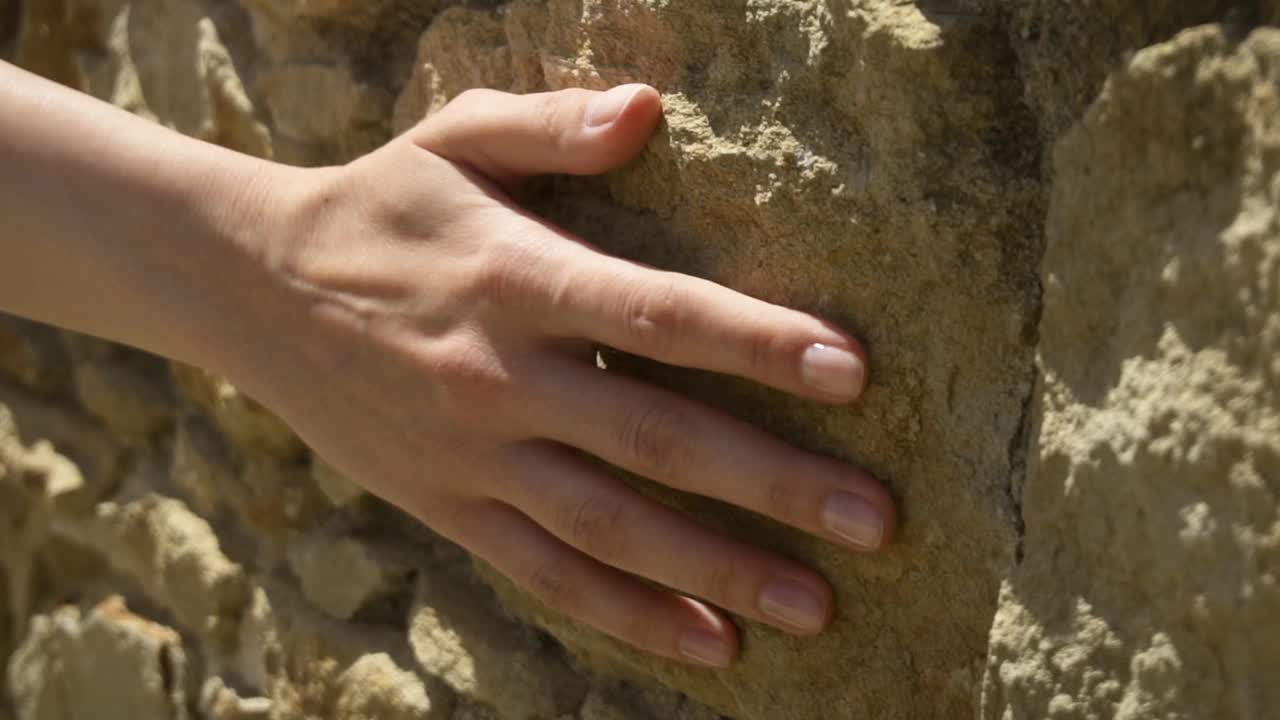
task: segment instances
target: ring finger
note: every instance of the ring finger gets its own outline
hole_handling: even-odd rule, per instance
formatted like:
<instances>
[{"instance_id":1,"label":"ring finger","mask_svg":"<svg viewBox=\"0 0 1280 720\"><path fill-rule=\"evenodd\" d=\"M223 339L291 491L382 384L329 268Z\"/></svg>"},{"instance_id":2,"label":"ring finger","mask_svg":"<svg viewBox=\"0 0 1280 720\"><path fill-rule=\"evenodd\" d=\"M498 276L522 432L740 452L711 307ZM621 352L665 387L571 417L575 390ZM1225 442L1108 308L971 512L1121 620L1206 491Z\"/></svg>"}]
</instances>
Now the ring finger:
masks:
<instances>
[{"instance_id":1,"label":"ring finger","mask_svg":"<svg viewBox=\"0 0 1280 720\"><path fill-rule=\"evenodd\" d=\"M730 611L799 634L816 634L830 621L832 603L830 586L812 570L785 558L712 532L656 501L646 497L562 446L539 441L522 444L511 451L509 479L498 489L497 498L519 508L561 540L604 563L715 604Z\"/></svg>"}]
</instances>

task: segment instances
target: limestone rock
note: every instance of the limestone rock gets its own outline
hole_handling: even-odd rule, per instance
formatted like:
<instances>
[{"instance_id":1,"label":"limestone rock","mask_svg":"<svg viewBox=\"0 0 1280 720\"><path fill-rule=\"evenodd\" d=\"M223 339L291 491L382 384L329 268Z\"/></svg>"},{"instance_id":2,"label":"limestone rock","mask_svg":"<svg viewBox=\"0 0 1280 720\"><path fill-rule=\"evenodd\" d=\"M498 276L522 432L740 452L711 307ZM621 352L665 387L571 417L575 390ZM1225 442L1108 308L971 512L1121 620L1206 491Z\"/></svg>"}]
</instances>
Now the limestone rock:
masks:
<instances>
[{"instance_id":1,"label":"limestone rock","mask_svg":"<svg viewBox=\"0 0 1280 720\"><path fill-rule=\"evenodd\" d=\"M78 364L74 371L74 381L78 396L85 407L115 432L124 437L142 438L165 427L171 420L173 403L169 393L166 378L151 378L124 364L102 362L90 364Z\"/></svg>"},{"instance_id":2,"label":"limestone rock","mask_svg":"<svg viewBox=\"0 0 1280 720\"><path fill-rule=\"evenodd\" d=\"M715 503L663 493L678 508L734 535L806 561L833 580L840 608L834 627L819 638L798 640L746 622L743 661L726 673L711 673L636 655L508 593L514 611L537 622L593 663L627 667L739 717L766 717L782 706L791 718L855 719L869 706L885 718L966 717L974 714L987 636L1002 575L1014 560L1018 526L1011 490L1022 470L1018 442L1032 385L1040 241L1039 148L1021 86L1003 68L1013 55L994 13L955 18L908 3L771 3L728 10L695 3L591 3L587 12L576 2L514 4L508 16L508 35L530 45L512 53L513 62L534 63L549 89L644 80L664 91L666 125L637 163L602 180L556 182L534 205L551 218L614 254L712 279L772 302L812 311L860 334L873 350L872 388L858 404L839 408L818 407L734 380L613 357L609 365L708 401L809 449L861 463L887 482L907 512L899 542L882 555L859 556Z\"/></svg>"},{"instance_id":3,"label":"limestone rock","mask_svg":"<svg viewBox=\"0 0 1280 720\"><path fill-rule=\"evenodd\" d=\"M352 537L338 537L321 532L294 543L289 550L289 564L300 581L303 594L320 609L338 620L350 620L358 611L377 601L398 588L409 572L408 566L400 562L394 549Z\"/></svg>"},{"instance_id":4,"label":"limestone rock","mask_svg":"<svg viewBox=\"0 0 1280 720\"><path fill-rule=\"evenodd\" d=\"M191 500L194 510L206 517L215 515L219 507L228 502L234 496L237 471L234 457L226 441L203 415L192 415L179 421L170 458L169 473L174 482Z\"/></svg>"},{"instance_id":5,"label":"limestone rock","mask_svg":"<svg viewBox=\"0 0 1280 720\"><path fill-rule=\"evenodd\" d=\"M366 495L366 491L348 478L335 468L317 456L313 456L311 464L311 477L317 487L334 507L346 507Z\"/></svg>"},{"instance_id":6,"label":"limestone rock","mask_svg":"<svg viewBox=\"0 0 1280 720\"><path fill-rule=\"evenodd\" d=\"M121 443L83 410L0 381L0 406L6 407L14 419L20 418L20 422L11 428L12 437L28 445L45 442L74 464L83 481L80 491L68 494L66 500L74 499L82 509L99 499L117 483L122 469L124 452Z\"/></svg>"},{"instance_id":7,"label":"limestone rock","mask_svg":"<svg viewBox=\"0 0 1280 720\"><path fill-rule=\"evenodd\" d=\"M268 720L272 707L271 701L267 698L257 697L242 698L234 689L227 686L220 677L211 677L202 686L200 700L200 712L210 720Z\"/></svg>"},{"instance_id":8,"label":"limestone rock","mask_svg":"<svg viewBox=\"0 0 1280 720\"><path fill-rule=\"evenodd\" d=\"M388 655L379 653L363 656L341 674L338 682L344 688L334 707L334 717L347 718L376 718L388 720L417 720L428 717L432 707L421 680L412 673L398 668Z\"/></svg>"},{"instance_id":9,"label":"limestone rock","mask_svg":"<svg viewBox=\"0 0 1280 720\"><path fill-rule=\"evenodd\" d=\"M1279 708L1280 638L1280 122L1280 30L1259 30L1240 43L1221 28L1205 27L1138 53L1056 151L1040 361L1044 374L1038 402L1039 450L1022 498L1027 531L1024 561L1005 584L992 635L983 716L992 720L1031 718L1265 718Z\"/></svg>"},{"instance_id":10,"label":"limestone rock","mask_svg":"<svg viewBox=\"0 0 1280 720\"><path fill-rule=\"evenodd\" d=\"M284 458L296 457L302 450L301 443L284 423L226 380L195 368L176 365L172 368L176 385L185 396L212 416L223 431L238 445L251 453L262 453Z\"/></svg>"},{"instance_id":11,"label":"limestone rock","mask_svg":"<svg viewBox=\"0 0 1280 720\"><path fill-rule=\"evenodd\" d=\"M431 112L441 109L449 99L470 88L515 89L511 53L502 16L496 12L465 7L455 7L438 14L421 38L412 76L396 102L392 126L397 133L407 130Z\"/></svg>"},{"instance_id":12,"label":"limestone rock","mask_svg":"<svg viewBox=\"0 0 1280 720\"><path fill-rule=\"evenodd\" d=\"M86 617L71 605L34 618L29 636L8 662L9 684L14 697L19 720L77 720L90 717L105 720L187 720L188 716L183 691L184 655L180 636L174 630L131 615L119 597L96 606Z\"/></svg>"},{"instance_id":13,"label":"limestone rock","mask_svg":"<svg viewBox=\"0 0 1280 720\"><path fill-rule=\"evenodd\" d=\"M423 720L445 720L452 709L452 695L437 681L415 674L403 636L387 628L342 624L312 609L297 593L279 583L264 581L257 586L241 623L237 657L231 662L248 684L264 692L272 704L272 719L293 720L321 717L337 720L365 720L370 717Z\"/></svg>"},{"instance_id":14,"label":"limestone rock","mask_svg":"<svg viewBox=\"0 0 1280 720\"><path fill-rule=\"evenodd\" d=\"M155 603L171 611L184 627L217 643L228 644L239 614L248 600L248 587L242 569L223 554L208 522L192 513L180 501L151 495L123 504L104 502L79 528L71 521L60 523L59 530L74 537L83 544L102 548L115 568L141 585Z\"/></svg>"},{"instance_id":15,"label":"limestone rock","mask_svg":"<svg viewBox=\"0 0 1280 720\"><path fill-rule=\"evenodd\" d=\"M69 373L68 363L58 341L58 333L52 329L0 314L0 374L7 375L23 385L42 390L57 388Z\"/></svg>"},{"instance_id":16,"label":"limestone rock","mask_svg":"<svg viewBox=\"0 0 1280 720\"><path fill-rule=\"evenodd\" d=\"M579 707L586 690L585 685L551 649L544 647L528 629L502 618L491 601L486 602L488 590L459 569L435 568L420 579L409 619L409 638L415 658L425 671L440 678L456 692L464 696L493 706L501 718L512 720L530 720L558 717Z\"/></svg>"}]
</instances>

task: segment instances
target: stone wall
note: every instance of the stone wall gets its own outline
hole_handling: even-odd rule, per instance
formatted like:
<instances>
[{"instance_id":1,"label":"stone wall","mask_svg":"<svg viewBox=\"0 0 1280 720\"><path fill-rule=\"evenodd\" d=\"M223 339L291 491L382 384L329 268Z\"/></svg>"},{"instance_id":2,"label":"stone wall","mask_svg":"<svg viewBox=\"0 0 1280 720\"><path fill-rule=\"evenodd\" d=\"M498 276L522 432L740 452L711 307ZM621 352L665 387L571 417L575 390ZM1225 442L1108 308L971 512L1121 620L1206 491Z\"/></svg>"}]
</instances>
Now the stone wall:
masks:
<instances>
[{"instance_id":1,"label":"stone wall","mask_svg":"<svg viewBox=\"0 0 1280 720\"><path fill-rule=\"evenodd\" d=\"M0 0L0 44L21 64L193 136L297 165L342 162L371 149L470 86L524 91L645 81L664 92L666 123L635 164L602 178L546 180L527 194L534 208L615 253L714 279L762 298L816 312L855 330L872 347L874 386L856 407L818 408L737 381L611 356L609 368L646 377L731 411L800 445L861 463L889 482L904 511L900 541L884 554L855 557L760 519L696 498L662 494L685 512L815 565L836 586L840 615L828 634L804 641L743 622L745 656L732 671L699 671L640 656L540 608L486 568L325 467L272 415L219 378L87 338L0 317L0 654L9 656L5 689L17 718L455 718L707 719L1264 717L1280 700L1271 681L1280 668L1280 513L1280 29L1280 3L1213 0L915 0L739 1L563 0L461 3L395 0Z\"/></svg>"}]
</instances>

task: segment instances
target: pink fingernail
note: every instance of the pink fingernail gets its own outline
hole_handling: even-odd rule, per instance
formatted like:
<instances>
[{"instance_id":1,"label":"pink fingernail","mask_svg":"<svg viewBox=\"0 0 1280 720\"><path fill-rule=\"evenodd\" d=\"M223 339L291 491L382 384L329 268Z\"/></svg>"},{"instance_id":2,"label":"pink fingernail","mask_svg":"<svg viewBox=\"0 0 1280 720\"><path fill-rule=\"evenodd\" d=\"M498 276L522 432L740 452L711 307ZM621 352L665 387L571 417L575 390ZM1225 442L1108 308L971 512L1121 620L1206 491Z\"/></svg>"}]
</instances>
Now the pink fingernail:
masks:
<instances>
[{"instance_id":1,"label":"pink fingernail","mask_svg":"<svg viewBox=\"0 0 1280 720\"><path fill-rule=\"evenodd\" d=\"M866 550L877 550L883 542L884 522L879 512L865 499L850 493L837 492L828 497L822 509L822 524L826 529L859 549Z\"/></svg>"},{"instance_id":2,"label":"pink fingernail","mask_svg":"<svg viewBox=\"0 0 1280 720\"><path fill-rule=\"evenodd\" d=\"M645 84L627 84L615 87L606 92L597 95L589 102L585 116L585 124L589 127L600 127L610 123L620 116L635 95L645 88Z\"/></svg>"},{"instance_id":3,"label":"pink fingernail","mask_svg":"<svg viewBox=\"0 0 1280 720\"><path fill-rule=\"evenodd\" d=\"M865 380L865 367L860 358L851 352L840 348L816 343L804 350L801 363L801 372L804 380L808 385L825 393L842 397L854 398L860 394Z\"/></svg>"},{"instance_id":4,"label":"pink fingernail","mask_svg":"<svg viewBox=\"0 0 1280 720\"><path fill-rule=\"evenodd\" d=\"M699 664L719 668L728 668L732 661L732 654L730 646L722 637L702 630L687 630L680 637L678 641L678 649L681 655Z\"/></svg>"},{"instance_id":5,"label":"pink fingernail","mask_svg":"<svg viewBox=\"0 0 1280 720\"><path fill-rule=\"evenodd\" d=\"M790 579L780 578L770 582L762 592L758 600L758 607L762 613L785 625L805 633L815 633L821 630L825 622L826 609L821 597L800 583Z\"/></svg>"}]
</instances>

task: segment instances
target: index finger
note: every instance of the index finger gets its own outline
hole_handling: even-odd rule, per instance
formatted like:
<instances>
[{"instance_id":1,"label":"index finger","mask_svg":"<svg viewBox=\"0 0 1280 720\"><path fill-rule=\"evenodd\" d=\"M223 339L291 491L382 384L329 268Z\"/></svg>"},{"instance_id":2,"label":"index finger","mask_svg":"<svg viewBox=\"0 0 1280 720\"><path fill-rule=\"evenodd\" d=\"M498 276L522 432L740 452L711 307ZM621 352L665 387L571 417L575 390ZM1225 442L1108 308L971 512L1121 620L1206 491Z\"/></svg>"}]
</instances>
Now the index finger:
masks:
<instances>
[{"instance_id":1,"label":"index finger","mask_svg":"<svg viewBox=\"0 0 1280 720\"><path fill-rule=\"evenodd\" d=\"M556 330L570 336L585 337L610 347L670 364L730 374L750 379L788 392L828 402L849 402L861 395L867 379L866 352L857 340L811 315L762 301L700 278L650 268L587 249L586 258L563 276L554 293Z\"/></svg>"}]
</instances>

